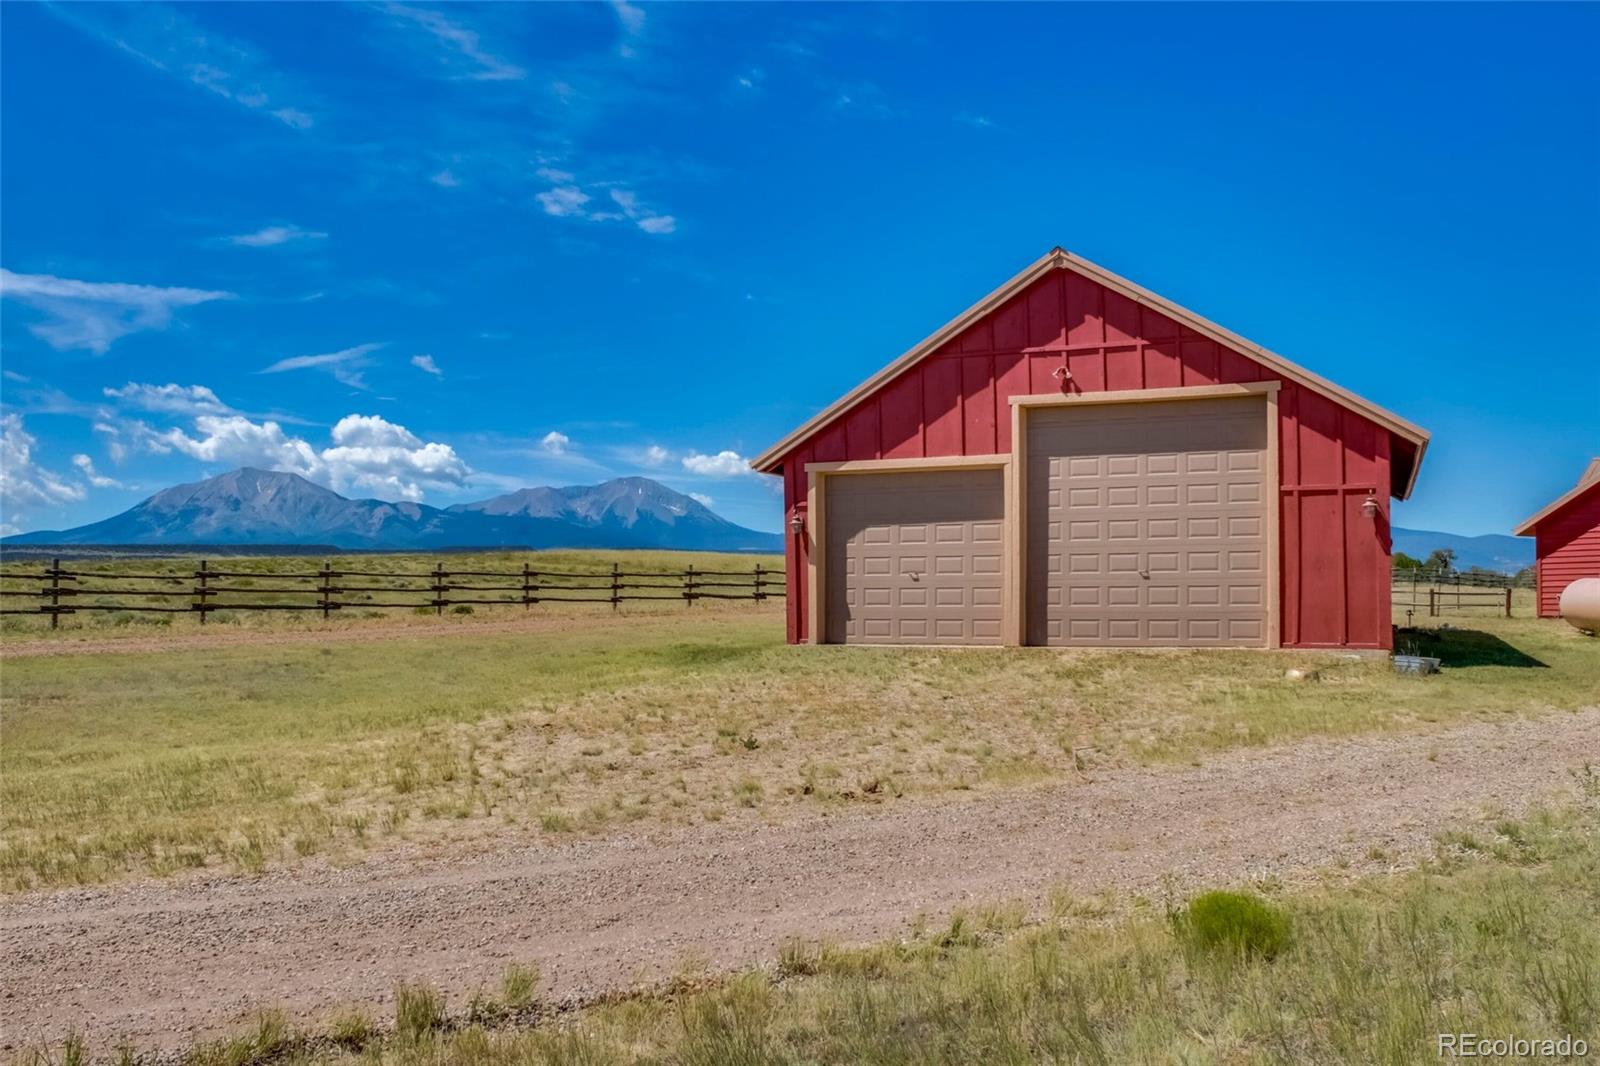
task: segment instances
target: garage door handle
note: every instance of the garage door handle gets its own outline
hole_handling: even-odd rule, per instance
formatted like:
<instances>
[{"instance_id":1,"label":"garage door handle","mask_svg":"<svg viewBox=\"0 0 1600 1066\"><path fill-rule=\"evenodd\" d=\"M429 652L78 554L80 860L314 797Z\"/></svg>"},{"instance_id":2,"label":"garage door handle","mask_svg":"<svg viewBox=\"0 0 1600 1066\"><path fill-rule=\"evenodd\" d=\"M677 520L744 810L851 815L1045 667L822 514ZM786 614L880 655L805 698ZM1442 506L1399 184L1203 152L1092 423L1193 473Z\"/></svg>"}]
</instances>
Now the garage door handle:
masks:
<instances>
[{"instance_id":1,"label":"garage door handle","mask_svg":"<svg viewBox=\"0 0 1600 1066\"><path fill-rule=\"evenodd\" d=\"M912 581L920 581L920 574L915 572L908 573L908 575Z\"/></svg>"},{"instance_id":2,"label":"garage door handle","mask_svg":"<svg viewBox=\"0 0 1600 1066\"><path fill-rule=\"evenodd\" d=\"M1139 571L1141 578L1145 579L1149 579L1150 573L1147 569L1143 569Z\"/></svg>"}]
</instances>

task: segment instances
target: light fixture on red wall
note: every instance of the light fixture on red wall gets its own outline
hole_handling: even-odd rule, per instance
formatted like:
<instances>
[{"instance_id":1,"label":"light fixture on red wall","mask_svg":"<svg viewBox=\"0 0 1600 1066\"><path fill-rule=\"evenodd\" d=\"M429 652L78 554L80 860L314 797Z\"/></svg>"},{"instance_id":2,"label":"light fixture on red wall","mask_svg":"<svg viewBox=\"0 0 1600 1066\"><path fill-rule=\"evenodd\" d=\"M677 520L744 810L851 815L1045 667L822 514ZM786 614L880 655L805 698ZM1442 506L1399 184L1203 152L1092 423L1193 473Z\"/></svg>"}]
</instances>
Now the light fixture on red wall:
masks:
<instances>
[{"instance_id":1,"label":"light fixture on red wall","mask_svg":"<svg viewBox=\"0 0 1600 1066\"><path fill-rule=\"evenodd\" d=\"M1374 494L1369 492L1361 505L1361 513L1363 517L1369 520L1375 519L1379 512L1379 503Z\"/></svg>"}]
</instances>

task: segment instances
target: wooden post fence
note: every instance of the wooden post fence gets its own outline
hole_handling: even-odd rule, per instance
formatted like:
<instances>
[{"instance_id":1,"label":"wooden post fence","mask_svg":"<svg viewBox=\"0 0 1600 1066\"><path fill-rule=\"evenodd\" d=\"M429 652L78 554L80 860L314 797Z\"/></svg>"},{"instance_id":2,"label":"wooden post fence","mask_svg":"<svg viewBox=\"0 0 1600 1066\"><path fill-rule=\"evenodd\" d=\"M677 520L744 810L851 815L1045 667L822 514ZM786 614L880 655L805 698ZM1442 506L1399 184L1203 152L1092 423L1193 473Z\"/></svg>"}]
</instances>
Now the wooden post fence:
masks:
<instances>
[{"instance_id":1,"label":"wooden post fence","mask_svg":"<svg viewBox=\"0 0 1600 1066\"><path fill-rule=\"evenodd\" d=\"M202 560L200 568L196 573L197 583L196 594L199 600L197 608L200 613L200 621L203 626L207 620L207 608L209 565L207 560Z\"/></svg>"},{"instance_id":2,"label":"wooden post fence","mask_svg":"<svg viewBox=\"0 0 1600 1066\"><path fill-rule=\"evenodd\" d=\"M50 605L51 625L52 630L59 627L59 605L61 581L61 560L57 558L52 562L50 591L51 607Z\"/></svg>"},{"instance_id":3,"label":"wooden post fence","mask_svg":"<svg viewBox=\"0 0 1600 1066\"><path fill-rule=\"evenodd\" d=\"M783 573L758 564L747 570L700 569L627 571L617 562L606 568L541 571L526 563L501 569L449 571L441 561L426 571L344 570L327 559L294 572L294 567L229 569L226 561L213 570L209 560L200 560L193 571L177 567L161 572L139 572L140 567L93 567L75 571L55 557L48 567L25 572L8 565L0 568L0 613L49 615L51 628L60 628L60 615L84 612L153 612L197 615L203 625L214 612L313 612L326 621L345 608L428 610L441 617L454 604L501 606L565 603L609 604L614 612L630 601L675 601L692 607L701 599L742 600L759 604L786 595Z\"/></svg>"}]
</instances>

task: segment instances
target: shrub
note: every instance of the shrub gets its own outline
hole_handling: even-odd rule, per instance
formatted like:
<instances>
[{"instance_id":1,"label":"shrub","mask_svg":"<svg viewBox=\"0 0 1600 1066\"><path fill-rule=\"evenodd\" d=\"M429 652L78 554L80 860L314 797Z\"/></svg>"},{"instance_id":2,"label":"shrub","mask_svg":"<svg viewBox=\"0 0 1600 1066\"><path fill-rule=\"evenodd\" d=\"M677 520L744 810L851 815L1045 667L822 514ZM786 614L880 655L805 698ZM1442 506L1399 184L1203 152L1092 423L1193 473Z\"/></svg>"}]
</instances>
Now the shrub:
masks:
<instances>
[{"instance_id":1,"label":"shrub","mask_svg":"<svg viewBox=\"0 0 1600 1066\"><path fill-rule=\"evenodd\" d=\"M401 983L395 987L396 1011L395 1033L401 1038L416 1040L443 1026L445 1017L443 997L432 987L424 983L411 984Z\"/></svg>"},{"instance_id":2,"label":"shrub","mask_svg":"<svg viewBox=\"0 0 1600 1066\"><path fill-rule=\"evenodd\" d=\"M501 1002L508 1010L517 1011L523 1010L533 1005L540 976L539 966L532 964L523 965L511 964L504 972L501 983Z\"/></svg>"},{"instance_id":3,"label":"shrub","mask_svg":"<svg viewBox=\"0 0 1600 1066\"><path fill-rule=\"evenodd\" d=\"M451 607L451 613L457 615L469 615L474 613L474 607L469 604L459 604Z\"/></svg>"},{"instance_id":4,"label":"shrub","mask_svg":"<svg viewBox=\"0 0 1600 1066\"><path fill-rule=\"evenodd\" d=\"M1290 935L1290 920L1286 913L1254 895L1223 891L1214 891L1200 895L1191 901L1179 924L1181 933L1192 945L1209 951L1224 950L1245 956L1273 959L1287 946Z\"/></svg>"},{"instance_id":5,"label":"shrub","mask_svg":"<svg viewBox=\"0 0 1600 1066\"><path fill-rule=\"evenodd\" d=\"M333 1016L329 1029L329 1037L334 1043L349 1049L358 1050L364 1047L376 1034L376 1028L370 1016L363 1010L357 1007L352 1007L340 1011Z\"/></svg>"}]
</instances>

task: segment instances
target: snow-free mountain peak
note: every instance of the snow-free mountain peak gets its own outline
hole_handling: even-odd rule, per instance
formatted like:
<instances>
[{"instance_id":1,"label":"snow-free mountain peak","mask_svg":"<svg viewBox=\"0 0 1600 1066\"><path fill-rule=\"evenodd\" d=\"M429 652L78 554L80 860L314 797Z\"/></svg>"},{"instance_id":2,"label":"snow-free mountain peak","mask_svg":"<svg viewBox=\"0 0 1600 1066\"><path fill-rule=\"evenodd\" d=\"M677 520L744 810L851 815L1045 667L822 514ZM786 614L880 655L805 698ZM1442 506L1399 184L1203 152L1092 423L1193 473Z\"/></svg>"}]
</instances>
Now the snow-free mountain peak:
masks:
<instances>
[{"instance_id":1,"label":"snow-free mountain peak","mask_svg":"<svg viewBox=\"0 0 1600 1066\"><path fill-rule=\"evenodd\" d=\"M163 490L123 513L93 524L62 531L42 531L6 538L9 544L319 544L377 550L520 546L531 547L668 548L691 550L781 551L781 537L731 524L692 498L644 477L621 478L590 486L527 488L488 500L440 509L423 504L347 498L295 474L246 467L212 478Z\"/></svg>"}]
</instances>

